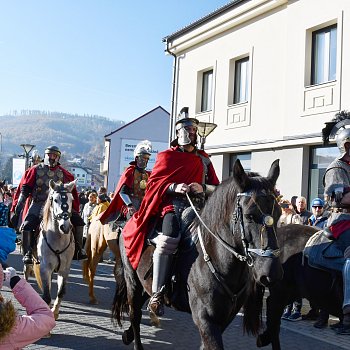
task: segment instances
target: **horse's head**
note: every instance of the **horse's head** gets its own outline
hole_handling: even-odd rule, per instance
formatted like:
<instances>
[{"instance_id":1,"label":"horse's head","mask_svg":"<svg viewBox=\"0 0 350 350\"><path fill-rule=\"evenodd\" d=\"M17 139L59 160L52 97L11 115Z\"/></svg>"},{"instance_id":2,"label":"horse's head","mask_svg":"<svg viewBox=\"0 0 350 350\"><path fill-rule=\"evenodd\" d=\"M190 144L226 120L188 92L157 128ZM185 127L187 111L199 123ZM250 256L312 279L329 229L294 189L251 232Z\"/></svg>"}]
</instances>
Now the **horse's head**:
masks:
<instances>
[{"instance_id":1,"label":"horse's head","mask_svg":"<svg viewBox=\"0 0 350 350\"><path fill-rule=\"evenodd\" d=\"M54 221L57 225L61 233L66 234L70 233L71 226L70 217L71 217L73 198L72 191L75 185L76 180L69 183L64 184L60 183L56 183L52 180L50 180L49 185L50 189L48 198L50 205L51 209L52 217Z\"/></svg>"},{"instance_id":2,"label":"horse's head","mask_svg":"<svg viewBox=\"0 0 350 350\"><path fill-rule=\"evenodd\" d=\"M281 210L277 202L275 194L275 185L280 172L279 164L279 160L275 160L272 164L267 177L261 177L256 174L246 174L239 160L237 160L233 169L233 176L237 191L235 216L236 222L240 232L248 264L253 267L254 279L261 284L267 286L282 278L283 274L282 266L279 257L279 249L276 234L276 228L277 222L281 214Z\"/></svg>"}]
</instances>

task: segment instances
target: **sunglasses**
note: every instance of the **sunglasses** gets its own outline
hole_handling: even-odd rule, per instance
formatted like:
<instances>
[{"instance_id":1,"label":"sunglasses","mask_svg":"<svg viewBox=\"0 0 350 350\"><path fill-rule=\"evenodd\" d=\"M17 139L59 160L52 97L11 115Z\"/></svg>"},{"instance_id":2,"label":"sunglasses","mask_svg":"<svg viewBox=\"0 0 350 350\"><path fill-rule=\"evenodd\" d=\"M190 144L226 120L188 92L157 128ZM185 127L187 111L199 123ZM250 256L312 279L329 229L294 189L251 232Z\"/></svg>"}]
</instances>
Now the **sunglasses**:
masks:
<instances>
[{"instance_id":1,"label":"sunglasses","mask_svg":"<svg viewBox=\"0 0 350 350\"><path fill-rule=\"evenodd\" d=\"M317 208L322 209L324 207L322 206L313 206L313 208Z\"/></svg>"}]
</instances>

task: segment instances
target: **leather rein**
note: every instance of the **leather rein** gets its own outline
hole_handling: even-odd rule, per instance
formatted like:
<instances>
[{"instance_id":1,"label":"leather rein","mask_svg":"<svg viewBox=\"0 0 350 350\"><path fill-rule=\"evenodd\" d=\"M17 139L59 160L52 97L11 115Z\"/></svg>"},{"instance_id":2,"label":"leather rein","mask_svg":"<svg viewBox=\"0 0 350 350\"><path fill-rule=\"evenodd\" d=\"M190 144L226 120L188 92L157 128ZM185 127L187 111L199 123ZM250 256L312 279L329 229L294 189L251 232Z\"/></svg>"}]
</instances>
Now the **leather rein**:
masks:
<instances>
[{"instance_id":1,"label":"leather rein","mask_svg":"<svg viewBox=\"0 0 350 350\"><path fill-rule=\"evenodd\" d=\"M61 201L62 201L61 205L62 213L55 215L54 211L52 209L52 216L57 230L57 224L59 219L68 220L73 215L67 210L69 209L67 191L62 185L59 190L54 192L60 193L61 197ZM49 243L47 239L46 230L45 232L42 228L42 234L45 241L49 249L57 256L58 260L58 266L56 270L57 272L60 268L61 262L60 255L63 253L68 249L71 244L73 239L73 234L71 229L70 232L70 239L68 245L61 250L55 250ZM50 199L51 205L52 207L53 198L52 194L51 196L50 194Z\"/></svg>"},{"instance_id":2,"label":"leather rein","mask_svg":"<svg viewBox=\"0 0 350 350\"><path fill-rule=\"evenodd\" d=\"M254 264L254 260L251 253L258 255L262 257L276 258L281 254L279 249L274 250L270 249L257 249L249 248L246 240L243 219L243 210L240 201L242 197L247 196L251 197L262 215L262 221L263 227L261 231L261 238L263 232L268 228L273 227L273 214L275 206L275 200L273 206L271 215L266 215L254 200L252 192L237 193L236 208L231 221L233 222L232 229L232 235L235 235L235 228L236 224L239 223L241 236L241 240L244 250L244 255L243 255L236 251L234 247L230 245L219 236L212 232L204 222L195 208L187 192L186 196L191 206L203 227L226 249L234 255L239 260L246 263L251 268ZM229 296L234 304L239 296L245 290L246 286L245 286L237 293L235 295L227 285L223 277L217 272L205 247L200 226L198 226L197 229L198 236L203 255L204 260L215 277L223 287ZM268 195L265 191L261 192L262 195Z\"/></svg>"}]
</instances>

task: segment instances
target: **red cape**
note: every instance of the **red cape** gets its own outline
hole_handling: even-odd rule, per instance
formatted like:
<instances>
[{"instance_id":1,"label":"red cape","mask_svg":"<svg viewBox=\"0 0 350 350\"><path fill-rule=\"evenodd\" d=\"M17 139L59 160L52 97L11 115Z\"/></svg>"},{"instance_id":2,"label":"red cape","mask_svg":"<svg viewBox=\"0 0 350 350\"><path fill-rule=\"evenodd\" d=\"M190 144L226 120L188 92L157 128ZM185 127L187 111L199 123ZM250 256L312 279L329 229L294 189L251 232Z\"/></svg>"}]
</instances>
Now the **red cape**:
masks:
<instances>
[{"instance_id":1,"label":"red cape","mask_svg":"<svg viewBox=\"0 0 350 350\"><path fill-rule=\"evenodd\" d=\"M120 178L116 187L112 201L106 211L101 215L100 220L103 225L114 219L115 214L119 214L122 208L125 204L119 195L119 193L123 185L125 185L131 189L133 188L135 165L133 161L130 166L126 168ZM150 175L150 171L146 171L149 175Z\"/></svg>"},{"instance_id":2,"label":"red cape","mask_svg":"<svg viewBox=\"0 0 350 350\"><path fill-rule=\"evenodd\" d=\"M139 209L126 224L123 230L124 244L126 249L126 253L133 268L136 270L141 256L144 244L145 238L149 230L149 223L152 218L160 214L159 210L162 200L166 198L166 191L171 183L184 183L189 184L193 182L202 183L203 171L203 164L200 156L194 153L181 152L177 151L178 146L159 153L154 167L148 181L145 196ZM202 155L208 156L203 150Z\"/></svg>"}]
</instances>

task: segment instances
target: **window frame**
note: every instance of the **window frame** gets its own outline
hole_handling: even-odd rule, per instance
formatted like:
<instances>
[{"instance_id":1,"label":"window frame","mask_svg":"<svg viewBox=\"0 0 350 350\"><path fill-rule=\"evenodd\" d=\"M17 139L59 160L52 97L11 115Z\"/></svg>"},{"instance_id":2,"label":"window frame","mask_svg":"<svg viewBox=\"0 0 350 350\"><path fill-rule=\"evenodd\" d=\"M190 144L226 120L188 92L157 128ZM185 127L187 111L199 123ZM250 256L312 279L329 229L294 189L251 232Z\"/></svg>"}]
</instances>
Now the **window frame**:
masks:
<instances>
[{"instance_id":1,"label":"window frame","mask_svg":"<svg viewBox=\"0 0 350 350\"><path fill-rule=\"evenodd\" d=\"M250 72L250 55L234 60L234 66L233 89L233 104L237 104L244 103L248 102L249 98L249 94ZM241 83L243 82L242 75L242 66L243 62L245 66L244 84ZM242 85L244 85L244 94L242 94L243 88L242 90Z\"/></svg>"},{"instance_id":2,"label":"window frame","mask_svg":"<svg viewBox=\"0 0 350 350\"><path fill-rule=\"evenodd\" d=\"M338 27L337 23L321 28L312 32L311 39L311 70L310 85L317 85L330 82L336 80L337 68L337 48L338 44L337 41L338 31ZM322 33L329 33L329 39L325 46L328 46L328 50L324 49L323 56L326 60L328 62L327 67L323 66L323 80L321 81L317 79L317 75L316 58L318 52L319 52L316 41L317 40L316 36ZM332 42L332 30L335 29L335 36ZM334 57L332 61L332 47L334 47ZM334 72L332 71L332 67L334 67ZM324 79L326 74L327 76L325 81ZM331 77L334 75L334 78ZM327 70L327 72L324 71Z\"/></svg>"},{"instance_id":3,"label":"window frame","mask_svg":"<svg viewBox=\"0 0 350 350\"><path fill-rule=\"evenodd\" d=\"M213 97L214 75L214 69L210 69L205 71L202 74L202 79L201 100L201 106L200 111L203 112L207 112L212 110L213 104Z\"/></svg>"}]
</instances>

